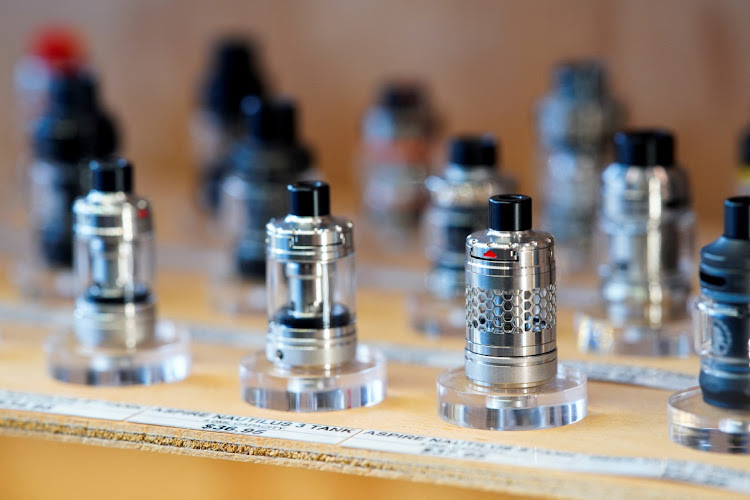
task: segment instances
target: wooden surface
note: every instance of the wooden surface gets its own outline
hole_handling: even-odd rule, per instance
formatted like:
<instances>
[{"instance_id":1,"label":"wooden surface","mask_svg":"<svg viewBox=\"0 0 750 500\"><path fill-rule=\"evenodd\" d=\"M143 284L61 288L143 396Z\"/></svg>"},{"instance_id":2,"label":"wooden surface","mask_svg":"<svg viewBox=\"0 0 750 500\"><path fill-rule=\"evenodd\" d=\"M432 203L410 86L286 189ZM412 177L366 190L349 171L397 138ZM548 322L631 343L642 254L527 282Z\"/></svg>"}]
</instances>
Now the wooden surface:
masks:
<instances>
[{"instance_id":1,"label":"wooden surface","mask_svg":"<svg viewBox=\"0 0 750 500\"><path fill-rule=\"evenodd\" d=\"M0 353L0 387L5 389L196 410L468 440L601 455L666 458L712 464L750 471L750 464L746 457L697 452L671 443L667 435L666 400L671 391L593 382L589 382L589 415L579 423L551 430L504 433L457 428L441 421L436 414L435 379L441 370L417 366L389 364L388 398L373 408L314 414L294 414L257 409L244 403L239 397L237 363L246 350L202 343L194 346L195 367L191 376L185 382L151 387L92 388L54 382L46 375L40 343L49 330L20 325L5 325ZM0 431L7 436L40 437L108 446L212 457L376 477L402 479L523 495L583 498L659 498L670 497L732 498L727 492L663 481L550 471L523 467L497 466L478 462L376 452L329 445L58 416L8 411L1 411ZM358 299L361 340L408 344L432 349L442 348L460 352L463 343L458 339L429 342L407 327L402 294L362 291ZM164 314L204 323L247 325L248 331L258 331L264 321L259 317L236 322L215 321L219 317L204 304L200 277L183 274L162 276L161 294ZM564 359L601 359L582 356L576 353L572 337L570 311L560 311L560 358ZM697 359L667 360L606 358L615 362L629 362L697 374Z\"/></svg>"}]
</instances>

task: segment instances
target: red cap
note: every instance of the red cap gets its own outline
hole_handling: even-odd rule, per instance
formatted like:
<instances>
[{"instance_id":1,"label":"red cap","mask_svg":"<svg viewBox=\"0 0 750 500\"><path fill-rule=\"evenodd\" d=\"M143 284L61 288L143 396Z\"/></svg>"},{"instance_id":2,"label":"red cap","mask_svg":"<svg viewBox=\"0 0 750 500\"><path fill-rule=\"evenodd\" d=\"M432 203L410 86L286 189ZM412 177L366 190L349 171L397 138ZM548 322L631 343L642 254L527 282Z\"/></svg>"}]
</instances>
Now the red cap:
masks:
<instances>
[{"instance_id":1,"label":"red cap","mask_svg":"<svg viewBox=\"0 0 750 500\"><path fill-rule=\"evenodd\" d=\"M68 27L60 25L50 25L39 29L34 35L30 43L29 52L45 61L54 70L65 72L73 72L80 69L86 59L84 45L78 33L74 30Z\"/></svg>"}]
</instances>

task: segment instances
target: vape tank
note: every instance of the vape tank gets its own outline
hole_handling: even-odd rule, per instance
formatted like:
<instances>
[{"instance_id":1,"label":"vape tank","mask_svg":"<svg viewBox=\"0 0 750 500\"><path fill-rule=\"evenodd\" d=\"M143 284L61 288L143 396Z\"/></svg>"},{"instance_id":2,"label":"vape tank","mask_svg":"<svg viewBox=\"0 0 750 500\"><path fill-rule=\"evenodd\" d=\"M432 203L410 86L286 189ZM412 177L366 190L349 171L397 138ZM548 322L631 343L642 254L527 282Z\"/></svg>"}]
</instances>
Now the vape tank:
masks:
<instances>
[{"instance_id":1,"label":"vape tank","mask_svg":"<svg viewBox=\"0 0 750 500\"><path fill-rule=\"evenodd\" d=\"M272 219L267 226L267 280L269 329L266 339L266 349L246 357L239 365L243 399L258 407L300 412L334 410L370 406L383 400L386 388L386 365L382 354L358 344L356 330L353 225L350 221L330 214L328 185L321 182L302 182L288 187L290 211L284 219Z\"/></svg>"},{"instance_id":2,"label":"vape tank","mask_svg":"<svg viewBox=\"0 0 750 500\"><path fill-rule=\"evenodd\" d=\"M258 64L254 47L246 39L224 38L219 40L214 49L209 71L201 89L199 107L191 123L191 129L199 166L198 199L201 206L212 214L216 213L221 202L220 191L222 181L228 167L228 155L232 145L243 138L245 131L245 122L241 110L242 99L249 95L263 97L268 90Z\"/></svg>"},{"instance_id":3,"label":"vape tank","mask_svg":"<svg viewBox=\"0 0 750 500\"><path fill-rule=\"evenodd\" d=\"M692 353L689 331L688 302L691 287L694 221L687 172L674 162L674 141L670 133L656 129L615 134L615 162L604 171L602 178L599 238L601 294L600 304L579 314L576 320L579 346L582 351L658 356L671 355L685 356Z\"/></svg>"},{"instance_id":4,"label":"vape tank","mask_svg":"<svg viewBox=\"0 0 750 500\"><path fill-rule=\"evenodd\" d=\"M76 200L73 210L75 218L75 266L80 293L76 301L73 331L64 331L52 336L45 345L49 373L58 380L89 385L117 385L148 384L177 381L186 377L190 369L189 336L170 322L157 321L156 300L153 289L154 273L154 245L151 204L147 201L132 194L132 167L124 158L113 158L101 161L91 161L91 189L86 196Z\"/></svg>"},{"instance_id":5,"label":"vape tank","mask_svg":"<svg viewBox=\"0 0 750 500\"><path fill-rule=\"evenodd\" d=\"M584 374L573 369L558 367L556 341L556 292L554 239L549 233L534 231L531 225L532 214L531 197L520 195L496 195L489 199L489 229L471 234L465 239L466 301L466 333L465 366L442 372L437 382L439 416L446 421L460 426L494 430L515 430L548 428L578 422L587 413L587 382Z\"/></svg>"},{"instance_id":6,"label":"vape tank","mask_svg":"<svg viewBox=\"0 0 750 500\"><path fill-rule=\"evenodd\" d=\"M376 103L366 114L363 123L360 169L360 178L362 189L363 212L379 235L375 240L384 243L383 248L391 248L402 241L405 235L410 235L417 224L427 200L424 184L430 168L432 150L438 128L438 119L425 89L418 84L406 82L391 82L383 87Z\"/></svg>"},{"instance_id":7,"label":"vape tank","mask_svg":"<svg viewBox=\"0 0 750 500\"><path fill-rule=\"evenodd\" d=\"M266 245L266 225L272 218L282 218L287 212L287 184L300 180L309 168L310 156L306 148L299 143L296 132L297 112L295 104L291 100L281 99L266 102L250 96L242 104L247 118L246 137L233 148L229 158L229 169L221 187L221 222L229 254L228 265L219 272L214 294L219 308L232 312L264 311L265 307Z\"/></svg>"},{"instance_id":8,"label":"vape tank","mask_svg":"<svg viewBox=\"0 0 750 500\"><path fill-rule=\"evenodd\" d=\"M76 198L86 193L88 178L85 162L90 159L106 157L117 148L117 135L115 125L98 102L96 81L89 74L78 73L67 75L58 75L53 79L47 111L34 125L32 142L34 155L28 171L29 181L31 248L19 267L20 288L28 295L52 295L72 297L75 289L72 283L73 247L73 218L71 209Z\"/></svg>"},{"instance_id":9,"label":"vape tank","mask_svg":"<svg viewBox=\"0 0 750 500\"><path fill-rule=\"evenodd\" d=\"M609 162L608 149L612 135L622 125L623 113L619 103L609 94L604 67L597 61L561 63L554 71L552 92L540 101L537 108L537 129L542 169L544 200L540 227L554 233L557 242L558 258L564 271L563 278L586 269L591 257L591 241L594 233L599 195L599 181L602 168Z\"/></svg>"},{"instance_id":10,"label":"vape tank","mask_svg":"<svg viewBox=\"0 0 750 500\"><path fill-rule=\"evenodd\" d=\"M418 329L431 336L451 335L463 335L465 331L465 273L464 269L466 236L486 226L486 201L492 194L515 192L515 180L496 171L498 147L495 137L484 135L453 138L448 149L449 161L442 177L432 176L427 179L426 186L430 196L430 201L423 217L423 246L431 267L425 278L425 290L410 298L409 307L413 325Z\"/></svg>"},{"instance_id":11,"label":"vape tank","mask_svg":"<svg viewBox=\"0 0 750 500\"><path fill-rule=\"evenodd\" d=\"M696 449L732 453L750 453L750 196L728 198L724 203L724 235L702 249L699 278L701 295L693 302L693 322L695 347L701 358L699 386L676 393L670 397L668 405L670 436L673 441Z\"/></svg>"}]
</instances>

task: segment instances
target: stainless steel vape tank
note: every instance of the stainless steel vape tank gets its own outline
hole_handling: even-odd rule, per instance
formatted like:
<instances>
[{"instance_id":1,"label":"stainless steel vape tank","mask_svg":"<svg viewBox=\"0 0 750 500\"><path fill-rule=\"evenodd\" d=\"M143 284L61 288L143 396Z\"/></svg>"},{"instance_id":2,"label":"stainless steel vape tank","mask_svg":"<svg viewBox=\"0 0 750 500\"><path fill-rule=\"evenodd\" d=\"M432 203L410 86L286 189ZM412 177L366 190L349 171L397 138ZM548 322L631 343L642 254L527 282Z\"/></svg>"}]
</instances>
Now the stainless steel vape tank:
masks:
<instances>
[{"instance_id":1,"label":"stainless steel vape tank","mask_svg":"<svg viewBox=\"0 0 750 500\"><path fill-rule=\"evenodd\" d=\"M415 227L427 201L424 182L429 172L434 143L438 128L438 119L425 88L417 83L393 81L383 87L374 106L366 113L363 122L359 177L362 187L362 211L378 233L375 243L383 242L382 250L392 249L402 243Z\"/></svg>"},{"instance_id":2,"label":"stainless steel vape tank","mask_svg":"<svg viewBox=\"0 0 750 500\"><path fill-rule=\"evenodd\" d=\"M516 180L498 172L496 167L499 147L495 138L489 135L455 137L448 145L448 163L442 175L429 177L425 183L431 200L423 216L423 244L430 267L425 279L425 290L411 297L409 304L411 319L415 327L429 335L463 335L465 330L465 273L464 269L466 236L485 227L487 199L494 194L514 192Z\"/></svg>"},{"instance_id":3,"label":"stainless steel vape tank","mask_svg":"<svg viewBox=\"0 0 750 500\"><path fill-rule=\"evenodd\" d=\"M384 359L380 354L357 343L356 328L353 225L349 220L330 215L329 188L324 182L300 182L288 187L289 213L284 219L272 219L267 226L267 281L269 327L265 352L255 353L242 361L240 368L243 397L253 405L290 411L322 411L374 405L381 401L385 394L386 376Z\"/></svg>"},{"instance_id":4,"label":"stainless steel vape tank","mask_svg":"<svg viewBox=\"0 0 750 500\"><path fill-rule=\"evenodd\" d=\"M604 171L602 178L600 222L600 251L601 305L581 314L578 319L579 346L584 350L608 353L613 352L644 355L687 355L691 353L687 307L691 286L694 221L687 172L674 161L674 139L669 132L656 130L617 133L615 137L615 162Z\"/></svg>"},{"instance_id":5,"label":"stainless steel vape tank","mask_svg":"<svg viewBox=\"0 0 750 500\"><path fill-rule=\"evenodd\" d=\"M134 196L132 189L132 166L123 158L112 158L107 160L91 162L90 176L91 188L87 195L76 200L73 209L75 220L75 267L81 291L76 301L73 331L53 336L46 346L50 371L54 377L64 381L97 385L147 384L179 380L187 376L190 365L188 337L171 324L157 322L156 299L153 291L154 271L154 244L151 205L147 200Z\"/></svg>"},{"instance_id":6,"label":"stainless steel vape tank","mask_svg":"<svg viewBox=\"0 0 750 500\"><path fill-rule=\"evenodd\" d=\"M489 200L489 229L473 233L466 238L465 255L466 287L466 333L465 366L444 372L438 379L438 405L440 417L461 426L494 429L529 429L551 427L575 422L585 417L587 397L586 377L576 370L558 368L556 342L556 293L554 241L552 234L531 230L531 197L520 195L495 195Z\"/></svg>"},{"instance_id":7,"label":"stainless steel vape tank","mask_svg":"<svg viewBox=\"0 0 750 500\"><path fill-rule=\"evenodd\" d=\"M674 441L698 449L736 453L750 453L750 362L750 196L728 198L724 203L724 235L702 249L699 278L701 295L693 304L693 321L695 346L701 358L699 386L676 393L669 399L669 419L671 436Z\"/></svg>"},{"instance_id":8,"label":"stainless steel vape tank","mask_svg":"<svg viewBox=\"0 0 750 500\"><path fill-rule=\"evenodd\" d=\"M301 179L310 167L310 153L297 139L297 109L294 103L287 99L264 101L250 96L243 103L243 110L247 119L247 133L245 139L236 144L230 156L230 167L222 184L221 223L227 241L228 261L225 269L218 273L218 281L214 287L215 299L220 308L233 312L261 311L265 309L266 256L265 251L266 225L272 218L283 218L287 211L286 186Z\"/></svg>"},{"instance_id":9,"label":"stainless steel vape tank","mask_svg":"<svg viewBox=\"0 0 750 500\"><path fill-rule=\"evenodd\" d=\"M597 61L581 61L559 64L553 73L553 91L540 101L537 108L537 126L544 194L541 227L554 233L557 243L558 257L567 275L585 270L590 262L591 240L595 231L600 172L608 160L609 147L612 134L622 125L623 113L621 106L611 95L607 85L605 68Z\"/></svg>"}]
</instances>

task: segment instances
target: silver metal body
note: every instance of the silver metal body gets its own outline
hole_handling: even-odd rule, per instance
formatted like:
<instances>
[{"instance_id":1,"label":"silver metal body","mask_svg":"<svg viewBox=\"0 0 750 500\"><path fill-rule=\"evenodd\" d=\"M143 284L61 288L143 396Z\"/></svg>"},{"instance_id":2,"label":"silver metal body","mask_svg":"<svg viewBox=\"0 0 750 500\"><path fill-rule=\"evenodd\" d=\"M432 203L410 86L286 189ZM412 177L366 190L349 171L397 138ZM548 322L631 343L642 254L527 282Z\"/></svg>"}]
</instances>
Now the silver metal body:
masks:
<instances>
[{"instance_id":1,"label":"silver metal body","mask_svg":"<svg viewBox=\"0 0 750 500\"><path fill-rule=\"evenodd\" d=\"M605 240L598 246L606 253L600 257L600 270L602 294L610 319L621 321L644 319L649 325L658 326L666 321L686 315L688 298L691 288L694 214L691 209L687 174L680 166L643 168L614 163L606 169L602 177L600 229Z\"/></svg>"},{"instance_id":2,"label":"silver metal body","mask_svg":"<svg viewBox=\"0 0 750 500\"><path fill-rule=\"evenodd\" d=\"M282 220L273 220L267 224L267 257L269 278L267 284L269 295L269 331L266 344L266 356L269 361L286 368L324 367L329 368L339 366L355 359L357 346L355 314L352 307L346 304L347 300L339 301L336 292L338 282L353 280L353 276L342 276L338 273L353 273L353 224L345 219L331 216L321 217L302 217L290 215ZM285 296L279 301L275 295L280 293ZM347 268L345 261L351 263ZM283 284L277 280L286 280Z\"/></svg>"},{"instance_id":3,"label":"silver metal body","mask_svg":"<svg viewBox=\"0 0 750 500\"><path fill-rule=\"evenodd\" d=\"M74 230L78 248L75 262L81 281L82 293L78 296L74 315L76 336L82 344L93 347L104 347L111 346L133 348L158 343L156 331L156 301L150 289L153 262L151 252L153 229L150 204L147 200L120 193L104 193L92 191L85 197L77 199L73 208L75 216ZM89 295L90 286L97 286L97 301Z\"/></svg>"},{"instance_id":4,"label":"silver metal body","mask_svg":"<svg viewBox=\"0 0 750 500\"><path fill-rule=\"evenodd\" d=\"M554 379L557 373L556 328L556 293L554 239L550 234L531 230L512 232L488 230L471 234L466 240L466 311L467 319L465 359L465 375L473 382L480 385L517 388L538 386Z\"/></svg>"},{"instance_id":5,"label":"silver metal body","mask_svg":"<svg viewBox=\"0 0 750 500\"><path fill-rule=\"evenodd\" d=\"M470 168L449 164L442 177L432 176L427 179L426 186L430 195L430 202L423 219L423 234L426 257L432 265L426 279L427 289L435 296L446 299L459 297L465 292L465 273L464 268L466 236L486 226L487 199L495 194L513 192L515 185L514 180L499 174L494 167Z\"/></svg>"},{"instance_id":6,"label":"silver metal body","mask_svg":"<svg viewBox=\"0 0 750 500\"><path fill-rule=\"evenodd\" d=\"M575 270L582 270L587 267L592 238L596 227L596 212L598 207L599 181L602 170L609 161L609 145L613 133L623 125L624 115L622 105L612 97L604 79L604 68L597 64L589 62L578 67L574 65L569 68L572 77L564 82L557 81L553 91L539 101L536 112L537 131L540 150L541 176L544 201L540 227L554 232L565 265ZM565 273L572 271L566 268Z\"/></svg>"}]
</instances>

